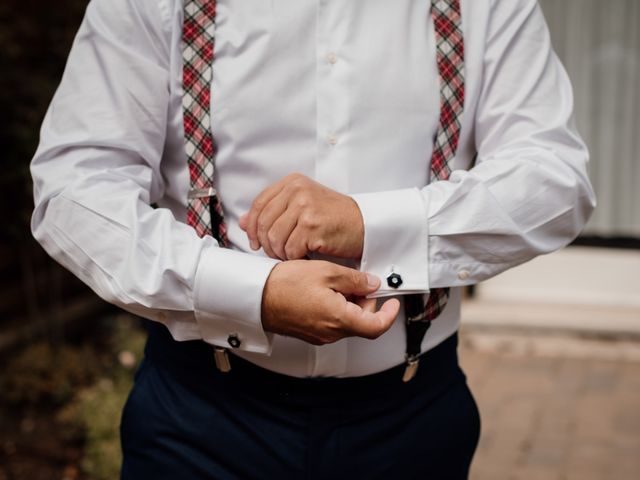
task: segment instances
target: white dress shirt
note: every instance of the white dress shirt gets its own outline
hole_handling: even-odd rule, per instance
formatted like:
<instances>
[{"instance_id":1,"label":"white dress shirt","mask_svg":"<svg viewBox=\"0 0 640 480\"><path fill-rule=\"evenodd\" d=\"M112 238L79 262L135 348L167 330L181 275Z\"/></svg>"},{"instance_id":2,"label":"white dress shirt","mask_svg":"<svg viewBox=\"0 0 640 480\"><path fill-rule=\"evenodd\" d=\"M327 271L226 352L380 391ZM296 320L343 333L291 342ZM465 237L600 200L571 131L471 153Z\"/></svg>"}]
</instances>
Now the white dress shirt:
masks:
<instances>
[{"instance_id":1,"label":"white dress shirt","mask_svg":"<svg viewBox=\"0 0 640 480\"><path fill-rule=\"evenodd\" d=\"M383 278L378 297L426 291L433 287L453 286L448 306L426 335L422 350L432 348L457 330L460 319L460 287L484 280L533 257L563 247L579 233L595 204L586 169L588 154L572 123L572 86L552 49L544 18L535 0L461 0L466 56L466 98L460 143L450 180L427 185L431 152L439 114L439 85L429 0L219 0L212 88L212 130L219 147L215 182L222 200L229 229L230 249L219 248L212 237L199 238L185 222L189 179L183 146L181 28L183 3L178 0L92 0L76 39L62 80L44 120L40 145L30 167L36 185L32 232L50 254L107 300L131 312L166 324L177 340L199 339L225 347L230 333L236 333L243 343L234 352L266 368L296 376L356 376L376 372L404 362L405 346L403 315L377 341L351 337L319 348L293 338L265 333L259 320L263 286L276 261L252 250L237 221L263 189L291 172L300 172L337 191L352 195L362 211L366 231L362 261L343 262ZM393 269L405 280L398 290L387 287L384 279Z\"/></svg>"}]
</instances>

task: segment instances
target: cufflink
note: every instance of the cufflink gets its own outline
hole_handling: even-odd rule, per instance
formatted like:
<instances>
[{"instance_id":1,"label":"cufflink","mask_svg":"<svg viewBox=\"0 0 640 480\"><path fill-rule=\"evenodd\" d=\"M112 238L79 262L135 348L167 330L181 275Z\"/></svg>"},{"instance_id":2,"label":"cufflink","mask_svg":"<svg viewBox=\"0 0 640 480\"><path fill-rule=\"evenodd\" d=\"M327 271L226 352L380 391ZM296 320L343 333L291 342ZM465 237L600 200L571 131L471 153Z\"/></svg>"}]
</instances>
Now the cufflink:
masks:
<instances>
[{"instance_id":1,"label":"cufflink","mask_svg":"<svg viewBox=\"0 0 640 480\"><path fill-rule=\"evenodd\" d=\"M397 288L401 286L403 282L402 278L399 274L395 273L391 273L391 274L387 276L387 283L389 287L393 288Z\"/></svg>"},{"instance_id":2,"label":"cufflink","mask_svg":"<svg viewBox=\"0 0 640 480\"><path fill-rule=\"evenodd\" d=\"M236 333L234 333L229 335L227 341L229 345L233 348L237 348L241 346L241 341Z\"/></svg>"}]
</instances>

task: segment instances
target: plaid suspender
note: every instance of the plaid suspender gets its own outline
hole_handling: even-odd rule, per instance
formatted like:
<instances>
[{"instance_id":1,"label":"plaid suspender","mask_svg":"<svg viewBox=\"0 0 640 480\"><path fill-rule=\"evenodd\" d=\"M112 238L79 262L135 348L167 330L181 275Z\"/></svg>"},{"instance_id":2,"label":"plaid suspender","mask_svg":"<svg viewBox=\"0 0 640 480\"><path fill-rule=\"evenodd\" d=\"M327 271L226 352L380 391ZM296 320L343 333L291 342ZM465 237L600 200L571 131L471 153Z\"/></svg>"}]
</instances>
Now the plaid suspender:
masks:
<instances>
[{"instance_id":1,"label":"plaid suspender","mask_svg":"<svg viewBox=\"0 0 640 480\"><path fill-rule=\"evenodd\" d=\"M183 95L182 99L185 147L188 163L190 182L190 188L188 200L187 223L195 229L199 236L210 235L214 236L222 246L227 246L226 228L220 201L214 188L214 161L217 149L212 135L210 117L210 91L212 75L212 64L214 56L214 44L216 0L185 0L182 39L183 65Z\"/></svg>"},{"instance_id":2,"label":"plaid suspender","mask_svg":"<svg viewBox=\"0 0 640 480\"><path fill-rule=\"evenodd\" d=\"M216 0L184 0L184 16L182 38L183 64L183 107L185 150L189 167L190 185L188 200L187 223L194 228L199 236L213 235L224 248L228 244L222 206L214 186L214 161L217 150L211 129L210 112L210 92L214 54L214 44ZM431 0L431 15L435 30L437 61L440 84L440 119L430 163L430 181L447 180L450 174L452 162L458 147L465 94L464 71L464 46L461 18L460 0ZM407 333L407 368L403 380L409 381L415 373L422 340L430 324L443 310L449 297L449 288L435 288L426 295L406 295L405 300L405 310ZM221 370L228 370L229 366L224 349L216 347L216 362Z\"/></svg>"},{"instance_id":3,"label":"plaid suspender","mask_svg":"<svg viewBox=\"0 0 640 480\"><path fill-rule=\"evenodd\" d=\"M464 71L464 42L462 29L460 0L431 0L431 15L433 20L436 40L436 55L440 84L440 118L430 163L430 181L447 180L451 172L452 163L458 147L464 103L465 90ZM425 295L405 295L405 320L407 337L406 360L407 366L403 380L408 381L415 375L418 365L418 357L421 352L421 343L432 321L442 313L449 298L449 288L435 288Z\"/></svg>"}]
</instances>

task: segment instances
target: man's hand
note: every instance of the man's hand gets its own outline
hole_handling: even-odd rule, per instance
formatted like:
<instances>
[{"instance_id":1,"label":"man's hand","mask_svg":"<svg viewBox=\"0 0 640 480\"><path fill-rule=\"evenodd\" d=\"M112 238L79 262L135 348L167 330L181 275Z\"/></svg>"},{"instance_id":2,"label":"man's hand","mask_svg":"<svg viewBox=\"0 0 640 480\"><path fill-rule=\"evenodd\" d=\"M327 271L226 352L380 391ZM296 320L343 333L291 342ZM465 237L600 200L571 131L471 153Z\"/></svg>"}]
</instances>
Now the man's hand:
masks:
<instances>
[{"instance_id":1,"label":"man's hand","mask_svg":"<svg viewBox=\"0 0 640 480\"><path fill-rule=\"evenodd\" d=\"M375 312L376 299L364 299L364 296L377 290L381 284L378 278L359 271L324 261L306 260L295 260L276 264L268 278L263 292L262 309L262 323L265 330L275 333L298 338L315 345L320 345L334 342L345 337L356 336L372 339L377 338L390 328L399 311L399 300L390 298Z\"/></svg>"},{"instance_id":2,"label":"man's hand","mask_svg":"<svg viewBox=\"0 0 640 480\"><path fill-rule=\"evenodd\" d=\"M291 174L262 191L255 199L249 212L240 218L240 227L247 233L252 249L256 250L262 247L268 256L285 260L303 259L310 251L343 258L361 258L364 239L364 224L359 208L352 198L334 191L300 174Z\"/></svg>"}]
</instances>

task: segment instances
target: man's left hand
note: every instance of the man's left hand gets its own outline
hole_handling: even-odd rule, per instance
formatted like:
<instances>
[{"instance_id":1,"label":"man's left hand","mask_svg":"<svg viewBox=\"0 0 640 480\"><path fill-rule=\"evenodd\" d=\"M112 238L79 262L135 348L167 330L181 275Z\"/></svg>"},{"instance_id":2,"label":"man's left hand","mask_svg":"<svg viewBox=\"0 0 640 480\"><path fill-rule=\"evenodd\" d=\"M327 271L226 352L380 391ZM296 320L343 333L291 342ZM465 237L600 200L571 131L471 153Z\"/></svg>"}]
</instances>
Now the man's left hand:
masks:
<instances>
[{"instance_id":1,"label":"man's left hand","mask_svg":"<svg viewBox=\"0 0 640 480\"><path fill-rule=\"evenodd\" d=\"M361 258L364 239L364 225L361 213L355 201L351 197L341 194L322 185L301 174L295 173L289 175L265 189L255 199L250 210L239 219L240 227L247 233L252 249L256 250L262 247L268 256L285 260L303 259L310 251L342 258Z\"/></svg>"}]
</instances>

